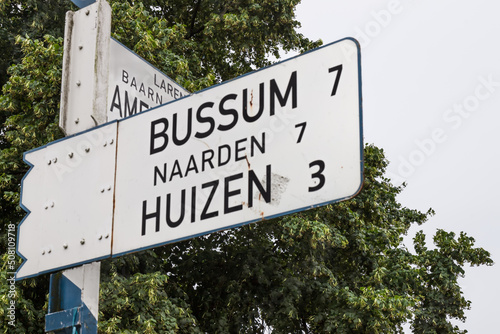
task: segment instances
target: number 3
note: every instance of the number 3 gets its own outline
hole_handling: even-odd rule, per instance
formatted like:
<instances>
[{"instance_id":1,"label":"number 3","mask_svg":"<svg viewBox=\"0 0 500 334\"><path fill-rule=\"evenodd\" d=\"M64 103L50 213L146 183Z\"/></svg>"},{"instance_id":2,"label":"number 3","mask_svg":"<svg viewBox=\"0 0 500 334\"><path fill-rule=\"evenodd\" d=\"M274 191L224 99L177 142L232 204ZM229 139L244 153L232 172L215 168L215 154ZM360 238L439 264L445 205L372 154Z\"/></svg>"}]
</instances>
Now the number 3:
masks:
<instances>
[{"instance_id":1,"label":"number 3","mask_svg":"<svg viewBox=\"0 0 500 334\"><path fill-rule=\"evenodd\" d=\"M325 170L325 165L324 161L320 160L315 160L317 161L314 161L309 164L309 168L314 168L312 167L317 166L319 168L317 172L313 173L311 176L314 180L316 177L319 181L319 182L316 186L310 187L308 188L309 192L313 192L318 190L322 188L325 184L325 176L321 173Z\"/></svg>"}]
</instances>

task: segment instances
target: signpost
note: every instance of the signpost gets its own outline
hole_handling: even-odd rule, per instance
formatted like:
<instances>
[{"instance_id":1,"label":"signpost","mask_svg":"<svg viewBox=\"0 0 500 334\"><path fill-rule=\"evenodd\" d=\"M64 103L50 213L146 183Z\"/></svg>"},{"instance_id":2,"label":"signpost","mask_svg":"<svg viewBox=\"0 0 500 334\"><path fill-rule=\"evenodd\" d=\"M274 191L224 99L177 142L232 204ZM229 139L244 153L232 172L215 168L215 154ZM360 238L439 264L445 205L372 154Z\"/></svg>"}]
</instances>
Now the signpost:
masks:
<instances>
[{"instance_id":1,"label":"signpost","mask_svg":"<svg viewBox=\"0 0 500 334\"><path fill-rule=\"evenodd\" d=\"M80 131L92 128L107 121L106 113L107 99L106 90L109 80L109 51L111 23L111 8L105 0L81 1L74 2L81 7L89 5L86 9L67 13L66 17L60 119L60 126L68 136ZM27 267L34 266L39 271L44 270L44 262L48 262L50 266L65 257L78 261L79 253L75 237L80 237L80 246L92 247L93 256L99 256L108 249L111 224L99 225L101 218L104 222L113 211L107 202L101 207L97 197L88 197L86 205L93 209L86 212L75 212L71 196L65 197L49 187L54 183L44 169L34 182L45 183L49 188L28 188L28 194L22 195L21 206L26 209L27 215L19 227L18 233L23 235L23 242L18 242L18 254L21 248L29 252L34 251L41 261L31 261ZM100 262L93 262L86 265L51 274L50 280L48 313L45 318L45 331L56 334L70 333L97 334L99 299ZM72 148L65 157L68 161L70 168L96 170L99 166L99 162L84 162L92 147L91 141ZM86 180L74 178L73 182L64 182L65 189L80 190L89 184ZM66 223L42 225L42 223L59 216L65 211ZM59 253L61 244L50 237L62 233L67 237L62 246L67 253ZM92 234L99 230L108 237L95 240ZM56 166L58 157L50 157L45 166ZM24 183L41 169L36 169L22 178ZM45 201L45 217L40 211L40 200ZM37 208L32 214L24 205ZM87 224L78 224L84 220ZM42 245L40 236L44 236ZM45 231L40 235L36 234Z\"/></svg>"},{"instance_id":2,"label":"signpost","mask_svg":"<svg viewBox=\"0 0 500 334\"><path fill-rule=\"evenodd\" d=\"M46 317L46 331L57 333L97 333L100 262L96 261L162 245L351 198L360 191L363 181L363 154L360 55L359 45L355 40L347 38L286 61L191 95L168 77L110 37L111 9L105 0L73 0L82 10L67 13L63 67L60 125L68 137L25 153L23 158L31 168L22 181L21 205L28 213L19 226L17 251L24 261L16 273L17 280L63 269L50 277L49 312Z\"/></svg>"},{"instance_id":3,"label":"signpost","mask_svg":"<svg viewBox=\"0 0 500 334\"><path fill-rule=\"evenodd\" d=\"M22 203L31 211L32 221L30 227L24 222L20 227L18 251L27 259L17 273L18 279L112 256L117 256L216 231L275 217L353 197L361 188L363 176L360 64L358 43L351 39L345 39L283 62L150 110L53 143L25 154L25 160L34 165L23 181ZM79 156L79 163L72 163L76 151Z\"/></svg>"}]
</instances>

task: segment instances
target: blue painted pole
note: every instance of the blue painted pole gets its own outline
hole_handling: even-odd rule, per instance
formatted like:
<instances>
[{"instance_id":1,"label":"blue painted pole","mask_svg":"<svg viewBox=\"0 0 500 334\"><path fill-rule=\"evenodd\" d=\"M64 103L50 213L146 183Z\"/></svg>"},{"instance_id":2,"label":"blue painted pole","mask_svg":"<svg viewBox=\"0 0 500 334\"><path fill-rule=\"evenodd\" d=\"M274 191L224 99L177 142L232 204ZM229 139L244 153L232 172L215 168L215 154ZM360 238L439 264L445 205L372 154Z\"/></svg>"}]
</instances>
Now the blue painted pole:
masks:
<instances>
[{"instance_id":1,"label":"blue painted pole","mask_svg":"<svg viewBox=\"0 0 500 334\"><path fill-rule=\"evenodd\" d=\"M96 0L72 0L73 3L80 8L83 8L92 4L96 2Z\"/></svg>"},{"instance_id":2,"label":"blue painted pole","mask_svg":"<svg viewBox=\"0 0 500 334\"><path fill-rule=\"evenodd\" d=\"M49 308L48 313L45 318L45 331L57 334L97 334L97 320L99 291L100 271L100 262L95 262L90 264L56 273L51 275L50 279L49 302Z\"/></svg>"}]
</instances>

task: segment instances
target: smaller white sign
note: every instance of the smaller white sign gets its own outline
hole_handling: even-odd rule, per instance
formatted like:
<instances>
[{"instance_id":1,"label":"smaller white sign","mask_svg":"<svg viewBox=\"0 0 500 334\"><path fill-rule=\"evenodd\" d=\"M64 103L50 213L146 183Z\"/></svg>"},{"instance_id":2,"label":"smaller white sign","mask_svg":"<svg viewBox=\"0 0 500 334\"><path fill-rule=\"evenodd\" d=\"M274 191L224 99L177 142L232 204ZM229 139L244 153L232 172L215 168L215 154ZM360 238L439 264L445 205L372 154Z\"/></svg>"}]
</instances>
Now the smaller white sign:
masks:
<instances>
[{"instance_id":1,"label":"smaller white sign","mask_svg":"<svg viewBox=\"0 0 500 334\"><path fill-rule=\"evenodd\" d=\"M110 49L110 65L108 95L108 105L107 120L109 121L122 119L180 98L190 94L190 93L166 75L113 38L111 38Z\"/></svg>"}]
</instances>

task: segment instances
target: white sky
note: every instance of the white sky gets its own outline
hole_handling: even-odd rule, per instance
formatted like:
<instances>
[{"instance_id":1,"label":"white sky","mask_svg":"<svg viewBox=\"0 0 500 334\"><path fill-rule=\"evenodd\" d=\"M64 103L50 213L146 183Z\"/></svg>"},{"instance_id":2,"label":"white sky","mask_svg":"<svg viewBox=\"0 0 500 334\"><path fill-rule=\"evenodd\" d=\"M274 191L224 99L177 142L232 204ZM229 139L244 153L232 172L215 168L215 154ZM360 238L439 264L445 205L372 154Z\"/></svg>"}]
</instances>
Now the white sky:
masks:
<instances>
[{"instance_id":1,"label":"white sky","mask_svg":"<svg viewBox=\"0 0 500 334\"><path fill-rule=\"evenodd\" d=\"M500 213L498 209L500 179L497 174L500 163L499 142L496 137L500 124L500 3L492 0L443 0L439 1L385 0L303 0L297 11L298 20L302 23L301 33L312 39L321 38L325 44L350 36L361 42L365 142L382 147L390 161L389 174L397 185L406 180L408 186L399 199L405 206L425 211L431 206L437 213L425 226L415 228L413 232L422 229L427 232L428 241L437 228L458 232L463 231L476 239L476 245L490 251L494 261L500 259L500 245L497 241L500 234ZM491 333L497 330L500 266L470 268L461 282L466 298L472 301L472 310L467 312L467 323L458 325L472 333Z\"/></svg>"}]
</instances>

